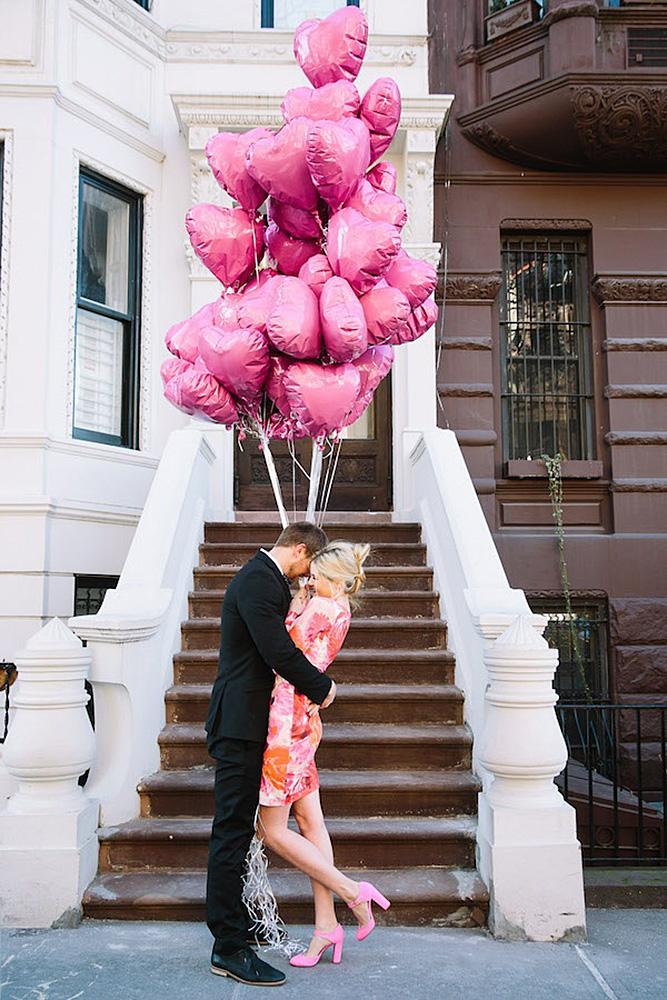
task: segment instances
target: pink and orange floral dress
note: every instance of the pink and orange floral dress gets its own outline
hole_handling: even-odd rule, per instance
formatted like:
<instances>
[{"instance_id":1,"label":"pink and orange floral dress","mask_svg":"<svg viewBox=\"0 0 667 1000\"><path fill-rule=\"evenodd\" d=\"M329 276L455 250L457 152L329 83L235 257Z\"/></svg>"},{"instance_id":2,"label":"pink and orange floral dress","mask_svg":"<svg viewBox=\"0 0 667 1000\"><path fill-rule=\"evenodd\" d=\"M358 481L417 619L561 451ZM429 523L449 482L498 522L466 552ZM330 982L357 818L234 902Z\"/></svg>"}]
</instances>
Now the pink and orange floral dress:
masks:
<instances>
[{"instance_id":1,"label":"pink and orange floral dress","mask_svg":"<svg viewBox=\"0 0 667 1000\"><path fill-rule=\"evenodd\" d=\"M266 806L281 806L288 805L314 791L320 786L314 757L322 735L322 725L319 713L309 717L307 712L310 702L282 677L276 676L271 702L267 742L264 754L260 793L260 804ZM325 672L340 650L348 632L351 616L347 599L340 601L319 595L310 599L303 611L290 610L286 619L286 627L295 644L319 671Z\"/></svg>"}]
</instances>

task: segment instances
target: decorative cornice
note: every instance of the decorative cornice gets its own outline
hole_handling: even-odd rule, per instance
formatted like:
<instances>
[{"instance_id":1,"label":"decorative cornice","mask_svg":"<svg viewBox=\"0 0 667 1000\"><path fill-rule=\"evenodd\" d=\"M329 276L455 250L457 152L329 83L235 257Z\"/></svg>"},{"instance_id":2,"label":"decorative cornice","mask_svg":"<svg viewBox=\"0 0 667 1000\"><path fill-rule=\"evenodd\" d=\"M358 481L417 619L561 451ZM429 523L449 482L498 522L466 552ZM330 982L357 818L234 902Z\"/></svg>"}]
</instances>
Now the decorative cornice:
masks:
<instances>
[{"instance_id":1,"label":"decorative cornice","mask_svg":"<svg viewBox=\"0 0 667 1000\"><path fill-rule=\"evenodd\" d=\"M593 280L592 287L593 293L600 303L617 302L667 302L667 278L654 276L606 276L598 275Z\"/></svg>"},{"instance_id":2,"label":"decorative cornice","mask_svg":"<svg viewBox=\"0 0 667 1000\"><path fill-rule=\"evenodd\" d=\"M445 296L447 301L494 301L502 284L502 277L500 272L477 273L455 273L449 272L446 279L445 288Z\"/></svg>"},{"instance_id":3,"label":"decorative cornice","mask_svg":"<svg viewBox=\"0 0 667 1000\"><path fill-rule=\"evenodd\" d=\"M590 85L572 87L572 104L575 128L586 158L592 163L609 163L612 167L621 163L639 165L643 170L648 164L661 169L667 165L667 137L664 126L667 115L667 86L629 85Z\"/></svg>"},{"instance_id":4,"label":"decorative cornice","mask_svg":"<svg viewBox=\"0 0 667 1000\"><path fill-rule=\"evenodd\" d=\"M560 20L576 17L590 17L597 18L599 11L598 5L592 0L588 2L575 2L555 8L547 13L542 20L542 23L546 28Z\"/></svg>"},{"instance_id":5,"label":"decorative cornice","mask_svg":"<svg viewBox=\"0 0 667 1000\"><path fill-rule=\"evenodd\" d=\"M5 397L7 367L9 288L11 231L11 218L13 181L13 131L3 129L0 133L0 143L3 148L3 186L1 195L2 203L2 215L0 219L0 428L4 423Z\"/></svg>"},{"instance_id":6,"label":"decorative cornice","mask_svg":"<svg viewBox=\"0 0 667 1000\"><path fill-rule=\"evenodd\" d=\"M667 385L663 384L610 384L605 387L605 394L606 398L653 399L667 398Z\"/></svg>"},{"instance_id":7,"label":"decorative cornice","mask_svg":"<svg viewBox=\"0 0 667 1000\"><path fill-rule=\"evenodd\" d=\"M145 11L133 0L76 0L79 6L84 7L117 29L126 36L142 46L161 59L165 58L165 45L166 33L164 29L149 13Z\"/></svg>"},{"instance_id":8,"label":"decorative cornice","mask_svg":"<svg viewBox=\"0 0 667 1000\"><path fill-rule=\"evenodd\" d=\"M638 338L614 338L605 340L602 346L604 351L611 352L646 352L667 351L667 337L663 338Z\"/></svg>"},{"instance_id":9,"label":"decorative cornice","mask_svg":"<svg viewBox=\"0 0 667 1000\"><path fill-rule=\"evenodd\" d=\"M545 232L552 231L588 231L592 230L592 224L589 220L556 218L546 219L530 219L509 218L501 220L500 226L501 230L522 232L533 231Z\"/></svg>"},{"instance_id":10,"label":"decorative cornice","mask_svg":"<svg viewBox=\"0 0 667 1000\"><path fill-rule=\"evenodd\" d=\"M166 33L164 44L164 58L169 62L207 62L281 64L293 64L293 32L256 30L231 32L170 31ZM410 67L416 63L420 51L425 49L427 42L426 36L416 35L383 35L373 34L371 43L366 50L365 65L374 66Z\"/></svg>"},{"instance_id":11,"label":"decorative cornice","mask_svg":"<svg viewBox=\"0 0 667 1000\"><path fill-rule=\"evenodd\" d=\"M667 432L657 431L615 431L606 433L605 438L606 443L612 446L660 446L667 445Z\"/></svg>"},{"instance_id":12,"label":"decorative cornice","mask_svg":"<svg viewBox=\"0 0 667 1000\"><path fill-rule=\"evenodd\" d=\"M628 478L611 481L610 488L614 493L663 493L667 492L667 479L658 479L638 478L634 479Z\"/></svg>"}]
</instances>

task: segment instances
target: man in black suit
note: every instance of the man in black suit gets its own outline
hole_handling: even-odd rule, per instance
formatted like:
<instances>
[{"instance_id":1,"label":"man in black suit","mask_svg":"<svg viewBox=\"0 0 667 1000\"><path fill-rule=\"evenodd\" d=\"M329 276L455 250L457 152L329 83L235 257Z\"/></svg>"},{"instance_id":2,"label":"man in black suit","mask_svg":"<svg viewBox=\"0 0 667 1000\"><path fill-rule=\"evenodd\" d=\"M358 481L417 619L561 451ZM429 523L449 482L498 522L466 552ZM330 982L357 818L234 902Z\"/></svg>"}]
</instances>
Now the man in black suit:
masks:
<instances>
[{"instance_id":1,"label":"man in black suit","mask_svg":"<svg viewBox=\"0 0 667 1000\"><path fill-rule=\"evenodd\" d=\"M209 754L217 760L215 780L215 815L209 848L207 887L207 924L215 939L210 971L250 985L282 985L286 976L260 959L248 944L249 932L248 916L242 901L242 881L245 859L254 831L254 821L259 798L263 753L267 737L271 693L277 672L316 705L325 708L335 699L335 682L311 664L289 637L284 624L291 598L289 581L309 575L311 558L328 542L322 529L304 521L285 528L270 552L262 549L235 576L226 590L222 608L221 639L219 666L205 726Z\"/></svg>"}]
</instances>

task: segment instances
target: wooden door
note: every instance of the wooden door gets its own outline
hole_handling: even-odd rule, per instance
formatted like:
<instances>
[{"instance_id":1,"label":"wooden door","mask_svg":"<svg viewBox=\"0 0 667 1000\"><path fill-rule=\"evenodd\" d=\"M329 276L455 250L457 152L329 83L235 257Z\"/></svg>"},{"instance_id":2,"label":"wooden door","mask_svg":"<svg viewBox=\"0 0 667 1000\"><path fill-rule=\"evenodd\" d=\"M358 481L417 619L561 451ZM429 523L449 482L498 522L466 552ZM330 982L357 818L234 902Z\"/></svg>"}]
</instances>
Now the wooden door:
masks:
<instances>
[{"instance_id":1,"label":"wooden door","mask_svg":"<svg viewBox=\"0 0 667 1000\"><path fill-rule=\"evenodd\" d=\"M380 386L369 409L354 425L346 430L338 462L336 474L328 505L328 510L382 511L391 509L392 489L392 469L391 389L389 376ZM264 460L256 439L246 438L241 448L237 445L235 453L235 505L238 510L275 510L275 502ZM308 480L297 467L293 484L293 463L285 442L275 441L270 445L281 484L285 506L289 512L307 508ZM310 469L311 440L296 442L297 459L305 469Z\"/></svg>"}]
</instances>

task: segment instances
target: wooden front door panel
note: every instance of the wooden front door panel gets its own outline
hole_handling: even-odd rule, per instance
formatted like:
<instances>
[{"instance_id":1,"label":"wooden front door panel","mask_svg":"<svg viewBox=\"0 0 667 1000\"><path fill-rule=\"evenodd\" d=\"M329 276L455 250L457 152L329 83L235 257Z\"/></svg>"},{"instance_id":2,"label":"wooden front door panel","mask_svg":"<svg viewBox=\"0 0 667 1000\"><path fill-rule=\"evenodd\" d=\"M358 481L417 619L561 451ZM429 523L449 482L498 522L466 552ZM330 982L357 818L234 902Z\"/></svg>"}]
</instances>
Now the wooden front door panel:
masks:
<instances>
[{"instance_id":1,"label":"wooden front door panel","mask_svg":"<svg viewBox=\"0 0 667 1000\"><path fill-rule=\"evenodd\" d=\"M369 415L350 430L353 435L343 441L334 482L328 505L328 510L378 511L391 509L392 489L391 458L391 395L390 378L386 378L376 393ZM255 438L246 438L241 448L237 445L235 453L235 503L238 510L275 510L275 503L264 459ZM270 445L281 484L285 506L289 512L294 508L304 510L307 502L308 482L297 466L295 489L293 491L293 464L286 442L276 441ZM295 442L297 459L305 469L309 470L311 457L311 440Z\"/></svg>"}]
</instances>

